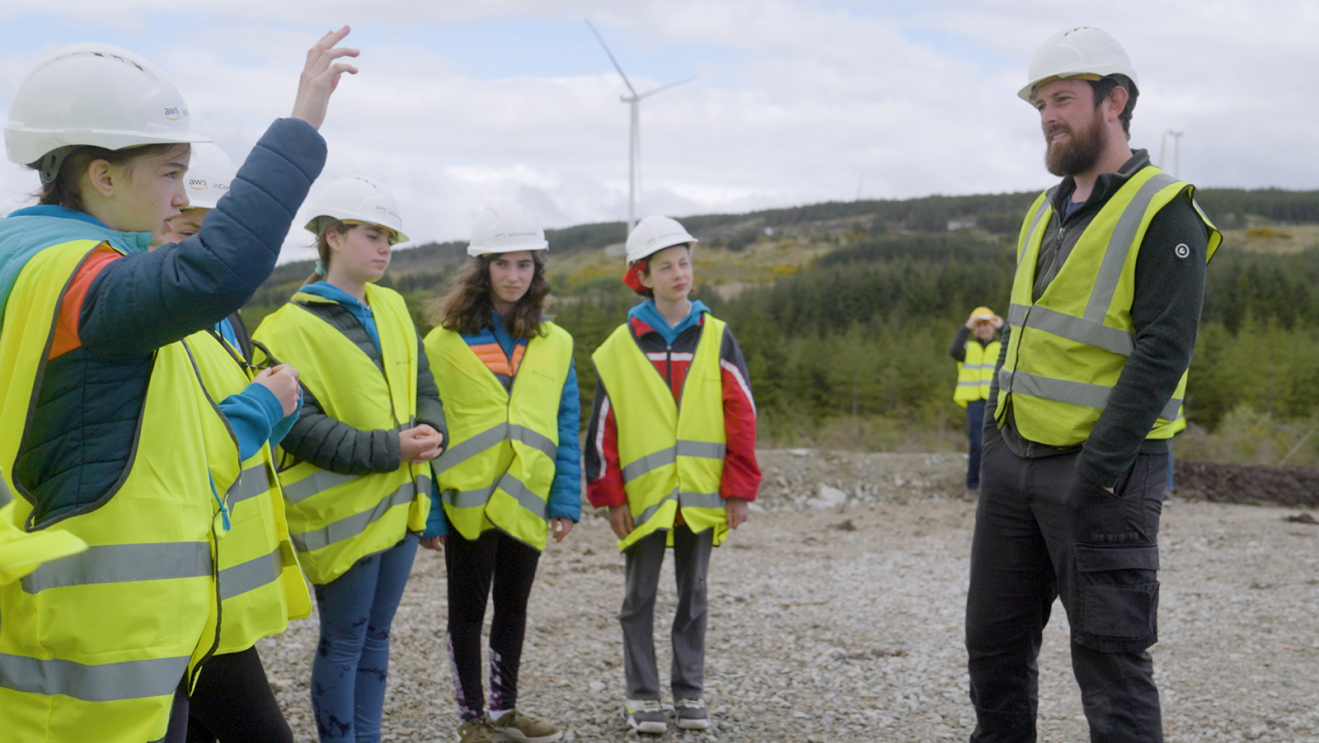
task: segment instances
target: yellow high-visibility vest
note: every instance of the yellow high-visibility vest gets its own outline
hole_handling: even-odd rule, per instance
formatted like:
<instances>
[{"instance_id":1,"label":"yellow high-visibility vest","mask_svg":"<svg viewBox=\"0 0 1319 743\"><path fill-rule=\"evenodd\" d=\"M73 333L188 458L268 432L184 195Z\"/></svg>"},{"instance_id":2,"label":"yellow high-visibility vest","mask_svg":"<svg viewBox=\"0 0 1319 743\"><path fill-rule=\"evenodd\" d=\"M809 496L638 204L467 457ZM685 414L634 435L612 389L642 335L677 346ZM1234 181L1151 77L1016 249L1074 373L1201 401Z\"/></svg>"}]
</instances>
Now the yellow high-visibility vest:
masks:
<instances>
[{"instance_id":1,"label":"yellow high-visibility vest","mask_svg":"<svg viewBox=\"0 0 1319 743\"><path fill-rule=\"evenodd\" d=\"M218 498L239 475L237 444L219 412L206 396L185 342L175 342L156 351L131 462L122 482L97 505L41 525L42 530L67 530L90 545L85 552L49 562L18 581L0 587L0 729L9 740L52 742L96 740L129 743L157 740L164 736L175 689L187 673L191 683L218 641L216 580L217 535L223 528ZM53 246L35 255L22 270L11 295L0 338L0 461L5 481L15 494L13 517L20 525L29 521L33 506L11 476L33 399L40 388L47 350L64 287L86 257L102 243L81 239Z\"/></svg>"},{"instance_id":2,"label":"yellow high-visibility vest","mask_svg":"<svg viewBox=\"0 0 1319 743\"><path fill-rule=\"evenodd\" d=\"M713 528L714 545L720 545L727 536L726 511L719 493L726 450L720 357L725 324L707 313L696 352L686 376L680 402L676 401L669 387L636 342L627 323L619 327L591 357L607 393L617 423L620 466L635 530L617 544L622 551L657 530L669 530L668 543L672 545L672 529L680 507L684 521L694 533Z\"/></svg>"},{"instance_id":3,"label":"yellow high-visibility vest","mask_svg":"<svg viewBox=\"0 0 1319 743\"><path fill-rule=\"evenodd\" d=\"M1087 441L1135 345L1131 309L1135 288L1135 264L1146 231L1155 214L1184 193L1193 198L1194 187L1150 166L1144 167L1117 191L1088 225L1057 274L1037 302L1032 298L1038 257L1052 210L1046 194L1039 197L1028 214L1019 235L1018 260L1007 321L1011 328L1005 363L999 373L1000 400L996 408L997 424L1002 427L1011 408L1019 434L1033 442L1057 447L1073 446ZM1147 438L1169 438L1186 390L1185 371L1172 398L1166 403ZM1211 259L1222 241L1221 235L1196 204L1195 209L1210 231L1206 260ZM1178 246L1162 246L1158 249L1178 250Z\"/></svg>"},{"instance_id":4,"label":"yellow high-visibility vest","mask_svg":"<svg viewBox=\"0 0 1319 743\"><path fill-rule=\"evenodd\" d=\"M965 344L966 355L963 362L958 362L958 379L953 400L965 409L970 401L988 400L995 367L1001 348L1001 343L995 339L983 347L976 338L969 338Z\"/></svg>"},{"instance_id":5,"label":"yellow high-visibility vest","mask_svg":"<svg viewBox=\"0 0 1319 743\"><path fill-rule=\"evenodd\" d=\"M558 410L572 359L573 339L566 331L550 322L541 323L546 335L530 339L509 392L458 333L438 326L427 335L425 345L445 409L450 438L449 448L433 463L447 519L464 539L475 540L485 529L496 528L541 551L548 538L548 496L555 474L558 443Z\"/></svg>"},{"instance_id":6,"label":"yellow high-visibility vest","mask_svg":"<svg viewBox=\"0 0 1319 743\"><path fill-rule=\"evenodd\" d=\"M391 290L368 283L365 296L377 322L384 374L348 337L296 302L321 303L332 301L302 291L262 322L252 337L266 346L276 359L299 369L301 383L316 397L326 415L357 429L402 431L415 425L418 363L418 335L403 297ZM396 471L354 475L330 472L303 460L279 473L289 531L305 575L312 584L326 584L340 577L361 558L387 550L403 539L408 531L423 532L430 505L431 465L402 462Z\"/></svg>"},{"instance_id":7,"label":"yellow high-visibility vest","mask_svg":"<svg viewBox=\"0 0 1319 743\"><path fill-rule=\"evenodd\" d=\"M242 474L224 495L232 526L219 555L217 579L221 604L220 654L238 653L252 647L260 638L284 632L289 620L311 615L311 601L288 532L282 496L270 446L264 443L257 453L242 463ZM231 395L241 393L254 377L239 351L209 329L188 338L204 387L216 404Z\"/></svg>"}]
</instances>

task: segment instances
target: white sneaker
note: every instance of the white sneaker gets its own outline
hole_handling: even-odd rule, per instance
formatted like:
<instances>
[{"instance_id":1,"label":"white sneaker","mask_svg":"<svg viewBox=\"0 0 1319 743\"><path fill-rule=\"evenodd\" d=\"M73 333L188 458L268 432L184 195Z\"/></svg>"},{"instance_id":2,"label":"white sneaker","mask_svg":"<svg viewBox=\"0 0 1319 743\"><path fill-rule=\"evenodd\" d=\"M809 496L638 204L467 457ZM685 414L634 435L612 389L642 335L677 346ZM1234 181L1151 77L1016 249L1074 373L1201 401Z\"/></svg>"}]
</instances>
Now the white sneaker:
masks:
<instances>
[{"instance_id":1,"label":"white sneaker","mask_svg":"<svg viewBox=\"0 0 1319 743\"><path fill-rule=\"evenodd\" d=\"M675 707L676 723L679 728L690 730L705 730L709 728L710 720L703 699L675 699Z\"/></svg>"},{"instance_id":2,"label":"white sneaker","mask_svg":"<svg viewBox=\"0 0 1319 743\"><path fill-rule=\"evenodd\" d=\"M625 700L625 714L628 725L639 733L654 734L664 734L667 729L666 717L658 700L630 700Z\"/></svg>"}]
</instances>

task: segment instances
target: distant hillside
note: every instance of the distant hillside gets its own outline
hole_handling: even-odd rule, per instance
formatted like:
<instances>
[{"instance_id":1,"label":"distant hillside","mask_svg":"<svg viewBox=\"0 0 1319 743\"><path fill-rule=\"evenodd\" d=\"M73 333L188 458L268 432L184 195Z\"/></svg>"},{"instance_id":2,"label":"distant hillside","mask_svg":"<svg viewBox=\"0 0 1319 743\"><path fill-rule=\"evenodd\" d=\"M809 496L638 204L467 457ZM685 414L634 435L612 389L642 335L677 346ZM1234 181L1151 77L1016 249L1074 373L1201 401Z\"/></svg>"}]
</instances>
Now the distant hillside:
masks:
<instances>
[{"instance_id":1,"label":"distant hillside","mask_svg":"<svg viewBox=\"0 0 1319 743\"><path fill-rule=\"evenodd\" d=\"M824 203L738 214L713 214L682 217L683 224L702 241L734 246L752 241L768 230L790 236L847 232L940 232L973 227L995 234L1013 234L1020 228L1022 215L1037 195L1036 191L1001 194L954 196L933 196L903 200L867 200ZM1282 224L1319 223L1319 191L1290 191L1278 189L1200 189L1197 193L1199 203L1221 229L1235 229ZM568 256L625 241L625 222L605 222L545 231L555 256ZM426 243L395 254L391 274L440 271L463 258L465 242ZM269 283L280 284L306 277L314 262L310 260L281 265L272 275Z\"/></svg>"},{"instance_id":2,"label":"distant hillside","mask_svg":"<svg viewBox=\"0 0 1319 743\"><path fill-rule=\"evenodd\" d=\"M930 196L916 199L831 202L738 214L713 214L682 217L682 222L709 250L697 258L704 277L722 295L730 298L749 286L761 285L798 272L831 252L856 245L858 240L884 234L908 235L964 233L969 240L1008 244L1019 230L1023 214L1038 194L1031 192L958 196ZM1219 227L1228 230L1227 245L1253 252L1294 253L1319 243L1319 216L1319 191L1204 189L1197 192L1198 201ZM613 277L621 268L622 254L605 254L605 248L625 242L624 222L606 222L546 230L553 257L551 270L555 293L563 299L598 278ZM465 258L465 241L424 244L395 253L385 283L417 298L434 296L450 269ZM245 313L255 322L285 301L312 271L313 259L280 265L254 296Z\"/></svg>"}]
</instances>

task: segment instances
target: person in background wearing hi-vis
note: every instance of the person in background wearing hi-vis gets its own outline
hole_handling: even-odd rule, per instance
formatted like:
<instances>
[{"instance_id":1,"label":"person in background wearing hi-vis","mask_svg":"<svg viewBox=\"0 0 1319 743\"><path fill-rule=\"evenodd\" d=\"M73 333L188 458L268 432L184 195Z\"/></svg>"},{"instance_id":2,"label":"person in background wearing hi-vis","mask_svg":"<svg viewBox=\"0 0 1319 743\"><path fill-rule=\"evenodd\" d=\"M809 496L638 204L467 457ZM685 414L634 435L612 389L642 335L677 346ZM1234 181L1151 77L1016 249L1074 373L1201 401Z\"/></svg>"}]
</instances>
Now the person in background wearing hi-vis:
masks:
<instances>
[{"instance_id":1,"label":"person in background wearing hi-vis","mask_svg":"<svg viewBox=\"0 0 1319 743\"><path fill-rule=\"evenodd\" d=\"M338 60L357 51L334 47L348 32L347 27L323 37L307 55L291 118L275 121L250 153L230 191L199 232L167 250L149 251L188 202L185 180L193 144L206 139L192 131L187 104L161 69L132 51L103 44L77 44L48 52L20 84L4 130L7 157L41 175L40 203L0 219L0 465L14 502L2 511L13 526L41 533L67 532L89 545L84 552L48 562L0 591L0 736L15 741L126 743L185 739L188 694L219 641L217 569L230 522L223 497L242 472L238 442L201 383L187 337L211 327L247 302L273 268L289 223L326 159L326 143L317 131L341 74L357 70Z\"/></svg>"},{"instance_id":2,"label":"person in background wearing hi-vis","mask_svg":"<svg viewBox=\"0 0 1319 743\"><path fill-rule=\"evenodd\" d=\"M306 229L316 235L319 258L314 272L290 301L263 321L252 337L275 361L291 363L299 370L305 407L281 445L280 477L290 534L303 570L315 590L321 634L312 666L311 701L320 741L378 742L387 680L390 630L428 516L432 475L430 461L439 455L446 440L444 413L421 340L404 299L395 291L375 285L389 265L393 244L406 240L393 196L378 184L361 177L345 177L327 184L314 199Z\"/></svg>"},{"instance_id":3,"label":"person in background wearing hi-vis","mask_svg":"<svg viewBox=\"0 0 1319 743\"><path fill-rule=\"evenodd\" d=\"M557 727L518 710L518 679L528 601L540 556L551 533L557 542L565 538L581 516L580 406L571 335L543 316L550 288L545 276L545 256L549 246L539 222L520 204L505 201L482 209L473 225L468 262L438 301L439 324L424 341L447 410L452 444L434 464L437 480L432 511L423 547L445 550L449 607L447 644L461 720L458 732L462 743L501 741L552 743L563 737ZM490 627L490 716L483 715L481 640L486 604L493 590L494 611Z\"/></svg>"},{"instance_id":4,"label":"person in background wearing hi-vis","mask_svg":"<svg viewBox=\"0 0 1319 743\"><path fill-rule=\"evenodd\" d=\"M1025 216L1016 251L1017 265L998 367L986 406L981 485L971 551L966 627L971 699L977 720L971 743L1035 741L1041 635L1055 600L1060 598L1070 624L1072 666L1094 743L1162 742L1161 710L1149 647L1157 641L1158 536L1170 436L1184 395L1203 299L1207 264L1222 238L1193 201L1194 187L1151 166L1147 151L1130 149L1127 130L1139 91L1136 73L1121 44L1100 29L1076 26L1054 34L1035 53L1021 97L1037 109L1046 143L1046 166L1062 182L1038 197Z\"/></svg>"},{"instance_id":5,"label":"person in background wearing hi-vis","mask_svg":"<svg viewBox=\"0 0 1319 743\"><path fill-rule=\"evenodd\" d=\"M978 494L979 486L982 434L984 409L1001 344L994 336L1003 324L1003 319L982 305L973 310L965 325L959 330L948 353L958 362L958 375L953 400L967 411L968 449L968 463L964 501L974 501Z\"/></svg>"},{"instance_id":6,"label":"person in background wearing hi-vis","mask_svg":"<svg viewBox=\"0 0 1319 743\"><path fill-rule=\"evenodd\" d=\"M627 688L624 713L631 728L643 733L663 733L668 725L662 708L653 637L654 611L661 567L667 546L673 547L678 603L672 630L673 654L671 684L677 725L684 729L706 730L710 721L703 697L705 636L708 613L707 574L711 551L745 520L762 478L755 454L756 413L744 359L730 330L700 302L687 299L694 283L692 252L696 240L676 220L654 215L639 221L628 238L625 284L646 298L592 356L598 375L586 456L588 495L593 507L610 509L609 518L626 560L625 595L621 615Z\"/></svg>"},{"instance_id":7,"label":"person in background wearing hi-vis","mask_svg":"<svg viewBox=\"0 0 1319 743\"><path fill-rule=\"evenodd\" d=\"M207 395L214 401L237 439L242 476L223 494L231 525L218 556L217 579L221 601L219 643L189 697L188 742L198 743L292 743L293 734L271 689L255 645L260 638L284 632L289 620L310 615L311 601L289 536L272 452L296 420L301 406L297 371L286 365L257 371L251 364L251 342L240 314L235 312L215 325L186 339ZM200 232L203 221L230 189L236 170L227 155L213 143L195 144L186 180L190 202L180 215L169 220L170 231L154 249L167 249Z\"/></svg>"}]
</instances>

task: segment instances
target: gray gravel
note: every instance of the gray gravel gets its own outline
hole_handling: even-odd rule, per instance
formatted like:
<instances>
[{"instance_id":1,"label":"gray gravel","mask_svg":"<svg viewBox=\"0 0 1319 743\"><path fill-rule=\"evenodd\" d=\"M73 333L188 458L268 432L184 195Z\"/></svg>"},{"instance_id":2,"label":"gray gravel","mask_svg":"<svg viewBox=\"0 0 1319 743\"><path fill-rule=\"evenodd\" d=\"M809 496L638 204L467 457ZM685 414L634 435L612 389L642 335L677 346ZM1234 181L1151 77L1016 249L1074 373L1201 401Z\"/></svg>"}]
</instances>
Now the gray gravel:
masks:
<instances>
[{"instance_id":1,"label":"gray gravel","mask_svg":"<svg viewBox=\"0 0 1319 743\"><path fill-rule=\"evenodd\" d=\"M958 501L965 458L952 455L777 452L761 452L767 480L757 512L712 558L706 697L716 724L706 734L671 732L653 740L778 742L967 740L974 721L967 697L962 622L974 505ZM1165 511L1161 540L1161 642L1152 649L1164 702L1167 741L1319 741L1319 574L1319 526L1285 521L1295 511L1264 507L1177 502ZM566 741L634 740L620 717L622 693L621 642L616 617L622 595L622 562L604 519L589 514L565 543L546 550L534 591L521 680L523 709L555 721L567 731ZM444 646L444 568L440 555L421 551L396 620L384 741L456 741L457 716ZM1040 740L1079 741L1089 738L1069 664L1065 614L1056 605L1041 657ZM310 617L260 644L267 671L300 741L313 741L307 682L317 623ZM667 565L657 613L657 639L664 638L674 607L671 571ZM660 643L660 665L667 670L668 649Z\"/></svg>"}]
</instances>

